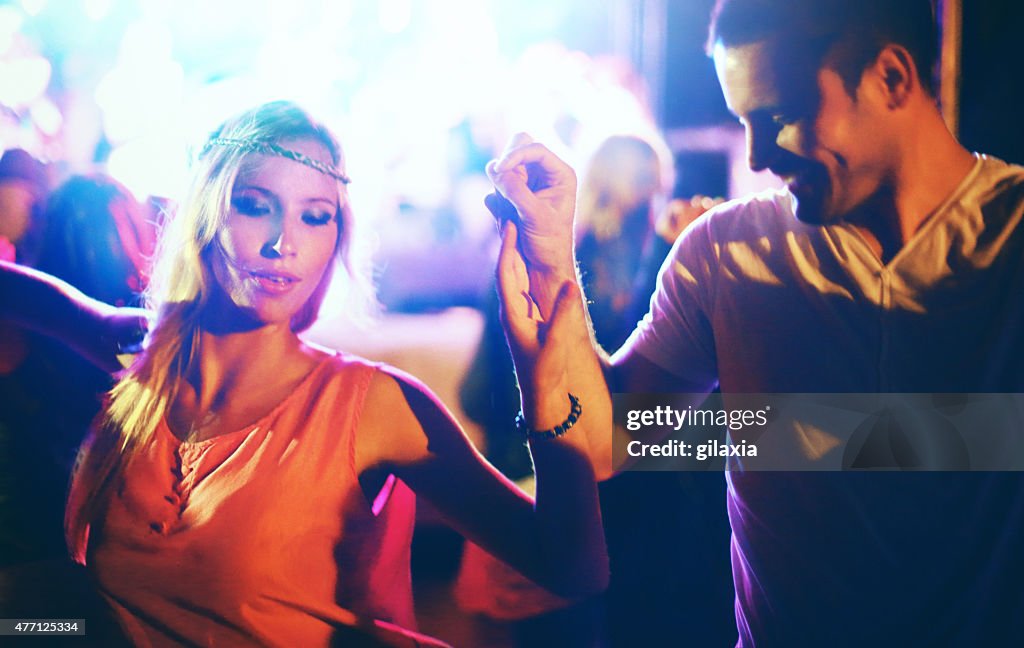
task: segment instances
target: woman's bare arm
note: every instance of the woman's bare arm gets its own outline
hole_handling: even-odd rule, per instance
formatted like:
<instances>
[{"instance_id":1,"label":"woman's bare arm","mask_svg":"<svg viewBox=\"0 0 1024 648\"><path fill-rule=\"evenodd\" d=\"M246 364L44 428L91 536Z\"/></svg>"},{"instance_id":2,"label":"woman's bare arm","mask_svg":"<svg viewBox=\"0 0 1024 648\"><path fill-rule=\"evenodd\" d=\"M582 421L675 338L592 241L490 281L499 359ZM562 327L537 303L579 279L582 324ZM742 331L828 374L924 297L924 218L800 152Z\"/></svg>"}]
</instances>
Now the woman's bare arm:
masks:
<instances>
[{"instance_id":1,"label":"woman's bare arm","mask_svg":"<svg viewBox=\"0 0 1024 648\"><path fill-rule=\"evenodd\" d=\"M377 374L371 384L358 432L356 463L361 472L381 471L394 473L423 498L429 501L455 530L554 593L572 597L600 592L607 586L608 564L593 472L589 459L567 440L575 430L558 439L531 442L531 450L537 471L538 495L536 502L485 461L447 410L428 389L412 377L396 371ZM567 414L570 406L567 399L559 407ZM584 426L585 411L579 426Z\"/></svg>"}]
</instances>

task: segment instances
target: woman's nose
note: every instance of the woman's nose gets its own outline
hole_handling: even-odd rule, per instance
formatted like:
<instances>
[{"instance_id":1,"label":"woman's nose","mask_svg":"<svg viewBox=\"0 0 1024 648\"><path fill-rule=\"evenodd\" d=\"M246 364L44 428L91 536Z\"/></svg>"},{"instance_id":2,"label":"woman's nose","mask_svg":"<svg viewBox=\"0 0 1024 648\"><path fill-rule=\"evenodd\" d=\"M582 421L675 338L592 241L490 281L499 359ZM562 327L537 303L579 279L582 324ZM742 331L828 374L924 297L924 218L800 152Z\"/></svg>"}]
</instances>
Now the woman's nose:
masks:
<instances>
[{"instance_id":1,"label":"woman's nose","mask_svg":"<svg viewBox=\"0 0 1024 648\"><path fill-rule=\"evenodd\" d=\"M282 257L280 246L281 242L281 237L278 237L277 241L273 242L266 242L262 247L260 253L264 258L275 259Z\"/></svg>"},{"instance_id":2,"label":"woman's nose","mask_svg":"<svg viewBox=\"0 0 1024 648\"><path fill-rule=\"evenodd\" d=\"M287 233L286 229L282 224L263 245L260 252L264 258L275 259L294 253L294 248Z\"/></svg>"}]
</instances>

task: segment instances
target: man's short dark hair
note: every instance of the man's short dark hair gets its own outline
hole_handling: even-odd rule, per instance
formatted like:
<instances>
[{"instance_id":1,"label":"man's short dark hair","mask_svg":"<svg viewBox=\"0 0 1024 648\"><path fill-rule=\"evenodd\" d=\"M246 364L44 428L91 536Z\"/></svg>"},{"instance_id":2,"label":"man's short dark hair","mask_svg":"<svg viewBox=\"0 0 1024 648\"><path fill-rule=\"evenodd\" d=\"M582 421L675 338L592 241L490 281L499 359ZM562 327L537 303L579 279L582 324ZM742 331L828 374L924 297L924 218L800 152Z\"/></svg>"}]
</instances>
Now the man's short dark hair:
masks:
<instances>
[{"instance_id":1,"label":"man's short dark hair","mask_svg":"<svg viewBox=\"0 0 1024 648\"><path fill-rule=\"evenodd\" d=\"M718 42L727 47L744 45L776 37L785 43L794 43L808 47L808 51L822 57L830 50L836 54L835 65L851 94L859 83L861 74L887 44L897 44L905 47L914 60L922 86L930 95L935 96L938 41L934 10L929 0L717 0L712 16L707 49L709 54Z\"/></svg>"}]
</instances>

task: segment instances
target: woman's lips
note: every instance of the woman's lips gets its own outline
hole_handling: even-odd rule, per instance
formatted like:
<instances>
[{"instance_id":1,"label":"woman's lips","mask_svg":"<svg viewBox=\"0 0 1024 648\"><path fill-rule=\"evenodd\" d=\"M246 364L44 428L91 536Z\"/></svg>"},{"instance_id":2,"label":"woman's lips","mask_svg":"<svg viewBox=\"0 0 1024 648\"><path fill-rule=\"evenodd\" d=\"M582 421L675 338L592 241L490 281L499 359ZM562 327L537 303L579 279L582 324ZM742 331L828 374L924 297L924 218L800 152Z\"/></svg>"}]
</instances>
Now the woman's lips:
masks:
<instances>
[{"instance_id":1,"label":"woman's lips","mask_svg":"<svg viewBox=\"0 0 1024 648\"><path fill-rule=\"evenodd\" d=\"M298 282L297 278L291 275L265 271L250 271L250 275L261 290L268 293L277 295L286 293L293 289Z\"/></svg>"}]
</instances>

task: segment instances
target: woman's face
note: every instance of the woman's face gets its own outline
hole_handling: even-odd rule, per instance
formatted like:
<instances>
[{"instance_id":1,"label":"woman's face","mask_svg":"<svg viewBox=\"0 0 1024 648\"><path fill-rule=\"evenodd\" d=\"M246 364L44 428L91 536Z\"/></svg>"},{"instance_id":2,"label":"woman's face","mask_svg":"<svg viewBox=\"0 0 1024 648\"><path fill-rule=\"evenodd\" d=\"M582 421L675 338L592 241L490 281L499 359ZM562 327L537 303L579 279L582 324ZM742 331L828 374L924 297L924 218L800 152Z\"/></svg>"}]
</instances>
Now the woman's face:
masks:
<instances>
[{"instance_id":1,"label":"woman's face","mask_svg":"<svg viewBox=\"0 0 1024 648\"><path fill-rule=\"evenodd\" d=\"M223 228L217 233L212 258L213 273L220 288L229 301L260 323L288 325L293 317L306 303L318 285L335 253L338 239L340 201L344 199L334 178L301 163L275 155L251 154L244 160L232 191L231 207ZM277 142L282 146L329 165L333 164L329 151L324 145L312 138Z\"/></svg>"}]
</instances>

